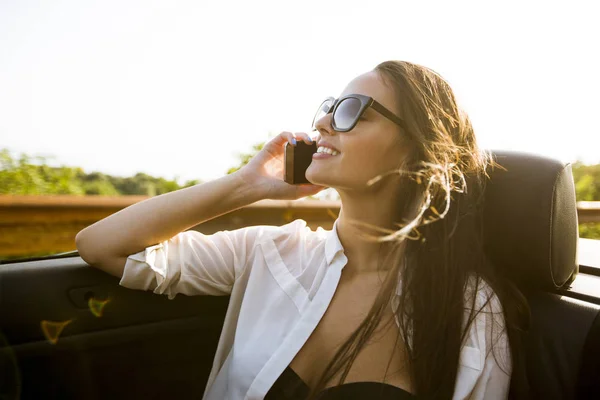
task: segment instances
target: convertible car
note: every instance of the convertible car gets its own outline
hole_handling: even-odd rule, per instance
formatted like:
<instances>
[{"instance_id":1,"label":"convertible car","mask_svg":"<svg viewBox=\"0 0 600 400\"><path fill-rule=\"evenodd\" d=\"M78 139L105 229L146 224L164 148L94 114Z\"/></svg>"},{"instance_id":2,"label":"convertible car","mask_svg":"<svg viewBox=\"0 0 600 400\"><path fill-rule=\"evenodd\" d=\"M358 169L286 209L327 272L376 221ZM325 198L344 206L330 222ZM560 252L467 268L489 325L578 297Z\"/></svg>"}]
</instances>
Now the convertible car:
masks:
<instances>
[{"instance_id":1,"label":"convertible car","mask_svg":"<svg viewBox=\"0 0 600 400\"><path fill-rule=\"evenodd\" d=\"M0 264L0 399L199 399L203 395L228 303L228 297L193 296L178 295L173 300L150 292L132 290L119 286L118 279L90 266L74 251L65 256L7 261ZM586 241L585 259L581 255L574 185L570 164L532 154L508 151L493 151L496 160L505 169L495 169L486 190L484 243L490 260L519 286L528 299L531 310L531 327L527 334L526 367L533 399L600 399L600 241Z\"/></svg>"}]
</instances>

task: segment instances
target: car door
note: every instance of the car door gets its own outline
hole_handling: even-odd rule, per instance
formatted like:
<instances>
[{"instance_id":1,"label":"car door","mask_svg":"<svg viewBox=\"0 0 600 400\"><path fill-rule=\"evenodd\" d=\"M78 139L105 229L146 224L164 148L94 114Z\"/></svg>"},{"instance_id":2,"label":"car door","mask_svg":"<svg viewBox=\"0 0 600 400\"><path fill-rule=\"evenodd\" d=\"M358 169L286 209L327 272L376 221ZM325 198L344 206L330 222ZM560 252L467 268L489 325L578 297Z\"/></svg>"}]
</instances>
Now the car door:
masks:
<instances>
[{"instance_id":1,"label":"car door","mask_svg":"<svg viewBox=\"0 0 600 400\"><path fill-rule=\"evenodd\" d=\"M229 298L201 296L191 297L181 295L172 300L154 293L127 289L118 285L118 279L89 266L74 252L71 257L0 264L0 398L11 399L127 399L201 398L211 367Z\"/></svg>"}]
</instances>

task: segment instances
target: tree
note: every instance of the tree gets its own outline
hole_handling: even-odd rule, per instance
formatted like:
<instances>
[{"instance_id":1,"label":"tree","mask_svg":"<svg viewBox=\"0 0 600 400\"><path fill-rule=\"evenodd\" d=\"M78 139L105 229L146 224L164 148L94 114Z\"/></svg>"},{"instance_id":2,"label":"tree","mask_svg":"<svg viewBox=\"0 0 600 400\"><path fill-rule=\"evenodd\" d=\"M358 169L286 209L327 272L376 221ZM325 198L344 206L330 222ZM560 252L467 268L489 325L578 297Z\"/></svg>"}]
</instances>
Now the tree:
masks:
<instances>
[{"instance_id":1,"label":"tree","mask_svg":"<svg viewBox=\"0 0 600 400\"><path fill-rule=\"evenodd\" d=\"M240 161L238 165L228 169L226 174L231 174L237 171L247 164L264 146L266 142L261 142L252 146L252 150L247 153L237 153Z\"/></svg>"},{"instance_id":2,"label":"tree","mask_svg":"<svg viewBox=\"0 0 600 400\"><path fill-rule=\"evenodd\" d=\"M0 151L0 194L16 194L31 195L54 194L84 194L83 188L77 177L81 172L79 168L59 167L51 167L46 164L46 157L37 156L33 158L23 153L18 159L14 159L6 148ZM34 162L42 163L36 165Z\"/></svg>"},{"instance_id":3,"label":"tree","mask_svg":"<svg viewBox=\"0 0 600 400\"><path fill-rule=\"evenodd\" d=\"M13 157L7 149L1 149L0 154L0 194L27 195L67 194L78 195L143 195L154 196L191 186L199 184L201 180L189 180L182 186L177 183L177 178L170 180L155 177L142 173L138 173L133 177L117 177L97 172L85 173L80 167L52 167L47 164L47 157L31 157L23 153L17 158Z\"/></svg>"},{"instance_id":4,"label":"tree","mask_svg":"<svg viewBox=\"0 0 600 400\"><path fill-rule=\"evenodd\" d=\"M584 165L581 161L577 161L572 164L572 168L576 191L576 197L578 201L600 201L600 164L590 165Z\"/></svg>"},{"instance_id":5,"label":"tree","mask_svg":"<svg viewBox=\"0 0 600 400\"><path fill-rule=\"evenodd\" d=\"M579 201L600 201L600 164L590 165L586 165L579 160L572 164L573 178L574 178L576 193L576 199ZM579 225L579 233L580 237L587 238L600 239L600 223L583 223Z\"/></svg>"}]
</instances>

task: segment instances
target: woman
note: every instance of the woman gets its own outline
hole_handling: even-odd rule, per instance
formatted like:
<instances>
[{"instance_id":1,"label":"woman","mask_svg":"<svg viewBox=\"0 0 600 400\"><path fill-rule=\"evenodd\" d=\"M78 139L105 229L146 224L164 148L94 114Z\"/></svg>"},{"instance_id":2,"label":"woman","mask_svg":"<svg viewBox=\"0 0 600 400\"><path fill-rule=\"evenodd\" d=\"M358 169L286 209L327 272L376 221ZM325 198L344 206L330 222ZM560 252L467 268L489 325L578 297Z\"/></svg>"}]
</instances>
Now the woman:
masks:
<instances>
[{"instance_id":1,"label":"woman","mask_svg":"<svg viewBox=\"0 0 600 400\"><path fill-rule=\"evenodd\" d=\"M238 172L216 180L139 202L81 231L76 239L80 255L89 263L121 278L120 285L169 295L232 295L204 399L396 398L507 398L512 377L513 397L526 395L519 336L527 317L526 303L517 289L488 263L482 248L481 203L487 167L493 164L488 154L479 149L468 117L459 109L449 85L431 69L404 61L386 61L351 81L337 100L323 102L315 119L317 146L329 148L330 156L315 156L306 173L308 185L289 185L282 180L284 144L313 140L305 133L281 132ZM185 229L262 199L295 199L317 193L327 186L337 189L343 205L331 231L313 231L300 219L280 227L254 226L207 235ZM369 228L382 234L368 234Z\"/></svg>"}]
</instances>

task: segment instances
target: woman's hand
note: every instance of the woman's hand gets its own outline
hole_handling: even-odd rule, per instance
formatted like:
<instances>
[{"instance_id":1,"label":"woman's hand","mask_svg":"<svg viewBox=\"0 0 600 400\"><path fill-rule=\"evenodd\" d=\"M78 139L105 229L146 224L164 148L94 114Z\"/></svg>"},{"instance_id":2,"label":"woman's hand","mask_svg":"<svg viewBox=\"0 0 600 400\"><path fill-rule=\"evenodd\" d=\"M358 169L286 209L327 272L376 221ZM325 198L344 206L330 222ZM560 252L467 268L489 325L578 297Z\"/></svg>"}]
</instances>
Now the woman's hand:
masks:
<instances>
[{"instance_id":1,"label":"woman's hand","mask_svg":"<svg viewBox=\"0 0 600 400\"><path fill-rule=\"evenodd\" d=\"M311 144L311 138L305 133L298 133L294 134L290 132L284 131L266 143L259 153L254 156L249 162L238 171L241 177L247 182L258 187L264 188L265 192L264 198L278 200L293 200L318 193L327 187L311 184L300 184L292 185L284 181L284 159L285 143L293 144L293 139L304 140L307 144Z\"/></svg>"}]
</instances>

